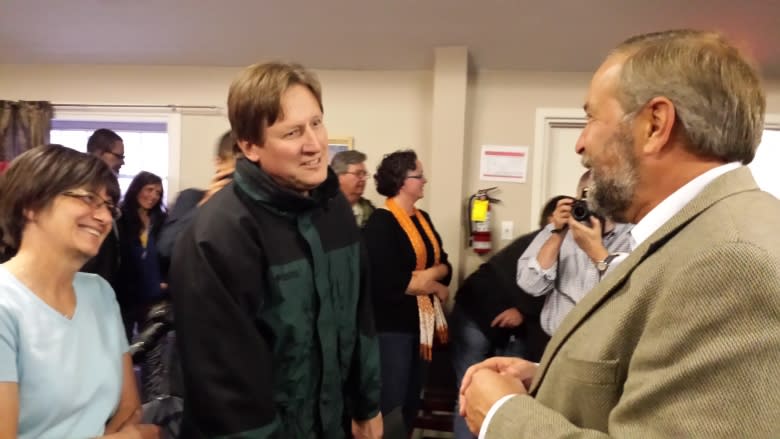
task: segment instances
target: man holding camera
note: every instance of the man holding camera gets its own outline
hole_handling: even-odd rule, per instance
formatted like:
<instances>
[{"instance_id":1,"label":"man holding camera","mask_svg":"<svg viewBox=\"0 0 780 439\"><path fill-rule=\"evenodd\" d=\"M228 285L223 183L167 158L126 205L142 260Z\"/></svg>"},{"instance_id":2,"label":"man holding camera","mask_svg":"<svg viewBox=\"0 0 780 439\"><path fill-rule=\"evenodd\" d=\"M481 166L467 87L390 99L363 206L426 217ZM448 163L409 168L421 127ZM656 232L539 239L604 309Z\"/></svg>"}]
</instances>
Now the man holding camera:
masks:
<instances>
[{"instance_id":1,"label":"man holding camera","mask_svg":"<svg viewBox=\"0 0 780 439\"><path fill-rule=\"evenodd\" d=\"M541 230L518 261L517 280L518 286L535 297L547 296L540 316L542 329L551 337L569 312L600 280L608 271L627 256L630 249L630 236L631 224L615 223L607 218L603 220L590 212L584 197L578 201L568 197L559 201L553 213L551 223ZM590 170L581 175L577 193L583 194L590 182Z\"/></svg>"}]
</instances>

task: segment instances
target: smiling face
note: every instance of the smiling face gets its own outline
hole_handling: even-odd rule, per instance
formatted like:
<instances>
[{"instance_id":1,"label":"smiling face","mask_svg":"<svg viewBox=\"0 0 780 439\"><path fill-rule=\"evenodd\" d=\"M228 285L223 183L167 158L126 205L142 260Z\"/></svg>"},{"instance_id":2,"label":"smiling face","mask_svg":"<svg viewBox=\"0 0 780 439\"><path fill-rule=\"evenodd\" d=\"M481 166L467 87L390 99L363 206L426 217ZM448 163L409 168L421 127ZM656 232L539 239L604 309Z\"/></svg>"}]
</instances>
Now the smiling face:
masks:
<instances>
[{"instance_id":1,"label":"smiling face","mask_svg":"<svg viewBox=\"0 0 780 439\"><path fill-rule=\"evenodd\" d=\"M152 183L153 184L148 184L142 187L138 194L137 199L139 207L147 211L153 209L159 202L161 198L162 194L162 187L160 184Z\"/></svg>"},{"instance_id":2,"label":"smiling face","mask_svg":"<svg viewBox=\"0 0 780 439\"><path fill-rule=\"evenodd\" d=\"M297 84L288 88L281 96L280 104L281 110L280 116L273 125L265 127L262 146L246 141L239 141L244 156L251 161L259 163L263 170L267 173L281 186L304 194L322 184L326 180L328 163L327 132L323 123L323 114L316 98L307 87Z\"/></svg>"},{"instance_id":3,"label":"smiling face","mask_svg":"<svg viewBox=\"0 0 780 439\"><path fill-rule=\"evenodd\" d=\"M620 58L606 61L593 77L585 106L587 117L587 123L576 143L576 152L581 155L582 164L591 170L592 187L588 194L594 209L607 217L620 221L626 221L625 216L633 201L638 181L638 160L635 150L635 144L632 134L630 120L625 120L625 114L616 98L617 82L621 66Z\"/></svg>"},{"instance_id":4,"label":"smiling face","mask_svg":"<svg viewBox=\"0 0 780 439\"><path fill-rule=\"evenodd\" d=\"M104 188L94 193L84 188L80 188L69 191L69 196L59 195L46 207L36 212L25 212L28 222L22 237L23 242L27 233L33 233L53 251L60 251L67 256L74 256L84 260L94 257L98 252L103 241L112 228L112 217L106 203L90 203L87 197L81 197L77 195L91 195L105 201L110 200ZM100 204L100 208L94 206Z\"/></svg>"}]
</instances>

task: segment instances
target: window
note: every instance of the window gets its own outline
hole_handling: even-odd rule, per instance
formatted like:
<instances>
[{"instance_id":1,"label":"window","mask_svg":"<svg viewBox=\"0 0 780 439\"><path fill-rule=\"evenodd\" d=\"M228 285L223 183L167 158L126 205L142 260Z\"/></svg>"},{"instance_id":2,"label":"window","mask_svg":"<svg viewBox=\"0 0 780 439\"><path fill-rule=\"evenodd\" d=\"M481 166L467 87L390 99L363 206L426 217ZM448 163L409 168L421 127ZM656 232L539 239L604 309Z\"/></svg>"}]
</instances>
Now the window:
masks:
<instances>
[{"instance_id":1,"label":"window","mask_svg":"<svg viewBox=\"0 0 780 439\"><path fill-rule=\"evenodd\" d=\"M86 153L87 138L98 128L107 128L116 132L123 140L125 148L125 163L120 170L118 178L122 194L126 192L134 176L144 170L162 177L164 193L164 204L169 198L169 165L170 160L168 123L164 122L150 121L138 122L110 120L89 120L89 116L85 115L80 119L60 119L55 116L50 133L50 142L60 144Z\"/></svg>"}]
</instances>

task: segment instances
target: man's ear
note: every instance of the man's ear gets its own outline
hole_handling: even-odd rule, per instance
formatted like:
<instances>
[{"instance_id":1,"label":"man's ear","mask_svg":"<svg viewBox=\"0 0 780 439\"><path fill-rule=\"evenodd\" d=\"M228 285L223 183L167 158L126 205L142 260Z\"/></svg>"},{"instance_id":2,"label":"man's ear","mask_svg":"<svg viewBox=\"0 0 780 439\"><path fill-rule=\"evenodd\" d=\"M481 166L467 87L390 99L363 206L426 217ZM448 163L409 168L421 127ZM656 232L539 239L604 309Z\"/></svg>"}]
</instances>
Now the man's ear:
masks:
<instances>
[{"instance_id":1,"label":"man's ear","mask_svg":"<svg viewBox=\"0 0 780 439\"><path fill-rule=\"evenodd\" d=\"M33 222L36 218L36 212L31 209L23 209L23 216L27 222Z\"/></svg>"},{"instance_id":2,"label":"man's ear","mask_svg":"<svg viewBox=\"0 0 780 439\"><path fill-rule=\"evenodd\" d=\"M643 152L652 154L661 152L668 144L673 135L676 118L676 110L673 103L666 97L661 96L651 99L640 113L643 123L640 124L640 131L639 133Z\"/></svg>"},{"instance_id":3,"label":"man's ear","mask_svg":"<svg viewBox=\"0 0 780 439\"><path fill-rule=\"evenodd\" d=\"M259 153L260 146L249 141L245 140L239 140L237 143L243 155L250 161L255 162L259 162L260 158Z\"/></svg>"}]
</instances>

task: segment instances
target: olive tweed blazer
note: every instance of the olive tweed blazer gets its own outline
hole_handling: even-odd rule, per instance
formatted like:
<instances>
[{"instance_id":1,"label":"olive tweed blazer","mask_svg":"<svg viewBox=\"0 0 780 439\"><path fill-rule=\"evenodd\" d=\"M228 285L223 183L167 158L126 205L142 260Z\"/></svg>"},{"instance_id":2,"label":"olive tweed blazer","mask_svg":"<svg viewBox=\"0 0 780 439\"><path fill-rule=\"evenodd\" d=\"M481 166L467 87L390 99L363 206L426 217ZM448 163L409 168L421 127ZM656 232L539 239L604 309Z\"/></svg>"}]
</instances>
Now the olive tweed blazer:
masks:
<instances>
[{"instance_id":1,"label":"olive tweed blazer","mask_svg":"<svg viewBox=\"0 0 780 439\"><path fill-rule=\"evenodd\" d=\"M491 418L486 437L490 439L543 438L780 438L780 233L780 201L758 189L748 168L742 167L718 177L695 198L638 247L575 307L549 343L528 395L512 397Z\"/></svg>"}]
</instances>

